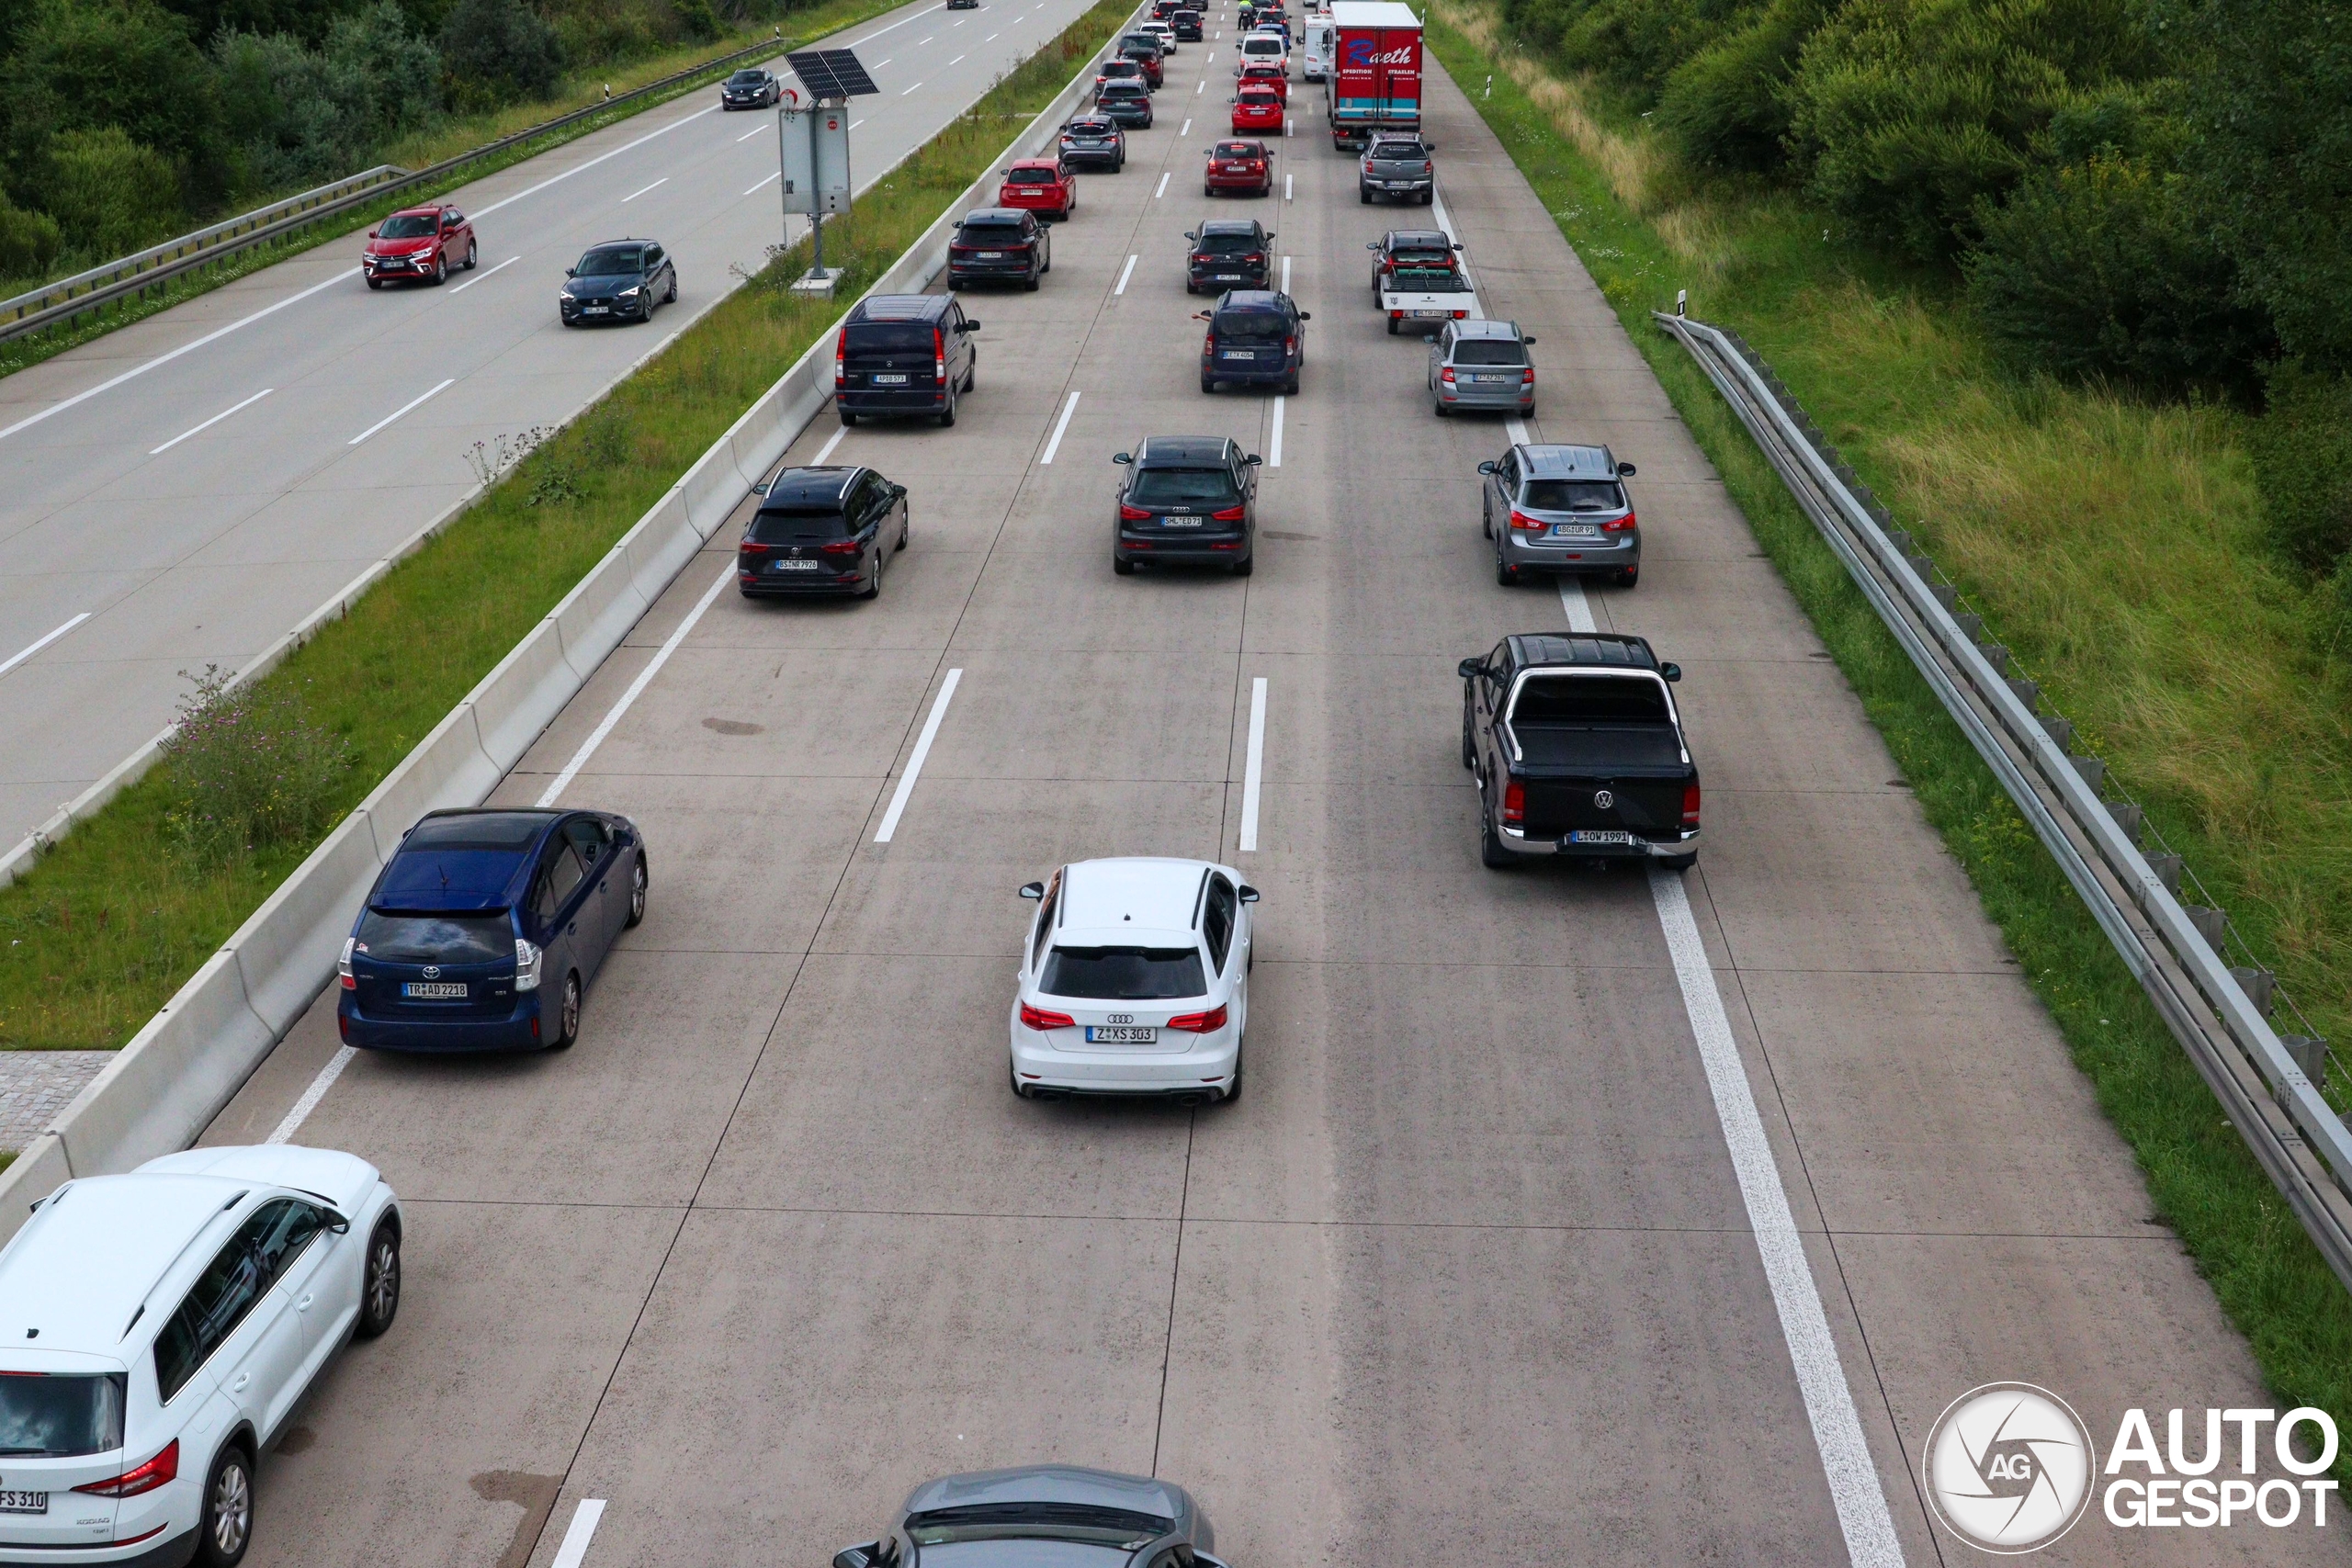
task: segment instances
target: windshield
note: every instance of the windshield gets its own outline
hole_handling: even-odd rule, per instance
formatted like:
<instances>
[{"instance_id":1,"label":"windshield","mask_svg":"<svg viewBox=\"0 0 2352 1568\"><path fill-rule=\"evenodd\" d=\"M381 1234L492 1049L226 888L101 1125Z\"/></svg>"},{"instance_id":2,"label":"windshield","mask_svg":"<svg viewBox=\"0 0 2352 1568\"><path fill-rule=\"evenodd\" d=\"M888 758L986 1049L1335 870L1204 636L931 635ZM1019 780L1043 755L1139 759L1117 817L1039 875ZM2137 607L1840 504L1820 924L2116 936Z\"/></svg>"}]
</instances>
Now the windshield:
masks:
<instances>
[{"instance_id":1,"label":"windshield","mask_svg":"<svg viewBox=\"0 0 2352 1568\"><path fill-rule=\"evenodd\" d=\"M1129 502L1139 505L1168 505L1182 503L1220 504L1238 501L1239 495L1229 472L1222 468L1148 468L1137 470L1128 491Z\"/></svg>"},{"instance_id":2,"label":"windshield","mask_svg":"<svg viewBox=\"0 0 2352 1568\"><path fill-rule=\"evenodd\" d=\"M821 507L763 510L756 513L745 536L752 542L771 545L834 541L851 536L846 515L840 506L831 505Z\"/></svg>"},{"instance_id":3,"label":"windshield","mask_svg":"<svg viewBox=\"0 0 2352 1568\"><path fill-rule=\"evenodd\" d=\"M408 963L481 964L513 957L514 941L508 915L503 909L493 914L420 914L390 912L371 908L363 915L356 937L356 951L379 960Z\"/></svg>"},{"instance_id":4,"label":"windshield","mask_svg":"<svg viewBox=\"0 0 2352 1568\"><path fill-rule=\"evenodd\" d=\"M1516 367L1525 364L1524 353L1520 344L1505 341L1470 340L1455 344L1453 358L1456 365Z\"/></svg>"},{"instance_id":5,"label":"windshield","mask_svg":"<svg viewBox=\"0 0 2352 1568\"><path fill-rule=\"evenodd\" d=\"M1234 312L1216 317L1214 329L1218 338L1249 341L1272 341L1286 337L1289 324L1283 315L1272 312Z\"/></svg>"},{"instance_id":6,"label":"windshield","mask_svg":"<svg viewBox=\"0 0 2352 1568\"><path fill-rule=\"evenodd\" d=\"M1198 951L1191 948L1154 949L1136 947L1073 948L1057 946L1050 951L1039 985L1044 993L1061 998L1110 1000L1143 1000L1193 998L1204 994L1204 970Z\"/></svg>"},{"instance_id":7,"label":"windshield","mask_svg":"<svg viewBox=\"0 0 2352 1568\"><path fill-rule=\"evenodd\" d=\"M1533 479L1527 482L1521 496L1520 505L1535 510L1600 513L1622 510L1625 504L1621 488L1611 480L1591 480Z\"/></svg>"},{"instance_id":8,"label":"windshield","mask_svg":"<svg viewBox=\"0 0 2352 1568\"><path fill-rule=\"evenodd\" d=\"M1546 675L1523 682L1510 715L1510 722L1518 725L1573 727L1595 724L1666 722L1668 715L1663 685L1653 678L1597 675Z\"/></svg>"},{"instance_id":9,"label":"windshield","mask_svg":"<svg viewBox=\"0 0 2352 1568\"><path fill-rule=\"evenodd\" d=\"M1000 1503L929 1510L910 1516L905 1527L918 1546L935 1546L964 1541L1012 1539L1054 1539L1119 1547L1131 1552L1173 1529L1173 1520L1147 1514L1075 1504L1033 1503Z\"/></svg>"},{"instance_id":10,"label":"windshield","mask_svg":"<svg viewBox=\"0 0 2352 1568\"><path fill-rule=\"evenodd\" d=\"M737 72L729 80L729 85L741 86L757 85L763 82L764 74L761 70L748 69Z\"/></svg>"},{"instance_id":11,"label":"windshield","mask_svg":"<svg viewBox=\"0 0 2352 1568\"><path fill-rule=\"evenodd\" d=\"M583 254L575 269L578 275L585 276L625 276L637 273L639 269L640 251L632 250L593 250Z\"/></svg>"},{"instance_id":12,"label":"windshield","mask_svg":"<svg viewBox=\"0 0 2352 1568\"><path fill-rule=\"evenodd\" d=\"M1210 232L1201 235L1198 249L1204 254L1225 255L1256 253L1263 249L1261 236L1249 233L1225 233Z\"/></svg>"},{"instance_id":13,"label":"windshield","mask_svg":"<svg viewBox=\"0 0 2352 1568\"><path fill-rule=\"evenodd\" d=\"M387 239L404 239L432 236L436 231L436 220L429 215L397 215L385 220L379 231L379 237Z\"/></svg>"},{"instance_id":14,"label":"windshield","mask_svg":"<svg viewBox=\"0 0 2352 1568\"><path fill-rule=\"evenodd\" d=\"M1040 186L1052 185L1057 181L1053 171L1043 169L1017 168L1011 171L1007 178L1007 184L1018 186Z\"/></svg>"},{"instance_id":15,"label":"windshield","mask_svg":"<svg viewBox=\"0 0 2352 1568\"><path fill-rule=\"evenodd\" d=\"M59 1374L0 1372L0 1456L68 1457L108 1452L124 1445L124 1375Z\"/></svg>"}]
</instances>

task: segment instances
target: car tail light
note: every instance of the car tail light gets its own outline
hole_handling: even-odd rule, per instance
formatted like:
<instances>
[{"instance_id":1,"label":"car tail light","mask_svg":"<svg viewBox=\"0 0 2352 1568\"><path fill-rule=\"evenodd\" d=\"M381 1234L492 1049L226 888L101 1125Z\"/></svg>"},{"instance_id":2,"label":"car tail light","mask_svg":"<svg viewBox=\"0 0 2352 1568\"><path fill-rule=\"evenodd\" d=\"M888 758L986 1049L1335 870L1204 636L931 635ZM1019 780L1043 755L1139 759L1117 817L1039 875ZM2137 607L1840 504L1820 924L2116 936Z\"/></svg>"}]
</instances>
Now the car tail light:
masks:
<instances>
[{"instance_id":1,"label":"car tail light","mask_svg":"<svg viewBox=\"0 0 2352 1568\"><path fill-rule=\"evenodd\" d=\"M1023 1026L1037 1031L1047 1031L1075 1026L1075 1020L1066 1013L1040 1009L1024 1002L1020 1008L1020 1020Z\"/></svg>"},{"instance_id":2,"label":"car tail light","mask_svg":"<svg viewBox=\"0 0 2352 1568\"><path fill-rule=\"evenodd\" d=\"M1223 522L1239 522L1244 520L1246 508L1240 504L1230 508L1214 512L1210 514L1213 520Z\"/></svg>"},{"instance_id":3,"label":"car tail light","mask_svg":"<svg viewBox=\"0 0 2352 1568\"><path fill-rule=\"evenodd\" d=\"M1286 355L1296 352L1296 339L1295 335L1285 336L1284 344L1284 351Z\"/></svg>"},{"instance_id":4,"label":"car tail light","mask_svg":"<svg viewBox=\"0 0 2352 1568\"><path fill-rule=\"evenodd\" d=\"M160 1488L176 1479L180 1445L175 1438L152 1459L139 1466L112 1478L74 1487L77 1493L118 1498L134 1496Z\"/></svg>"},{"instance_id":5,"label":"car tail light","mask_svg":"<svg viewBox=\"0 0 2352 1568\"><path fill-rule=\"evenodd\" d=\"M738 546L740 554L747 556L755 556L766 554L771 547L769 545L746 539Z\"/></svg>"},{"instance_id":6,"label":"car tail light","mask_svg":"<svg viewBox=\"0 0 2352 1568\"><path fill-rule=\"evenodd\" d=\"M1120 520L1128 522L1148 520L1153 514L1149 510L1121 502L1119 509Z\"/></svg>"},{"instance_id":7,"label":"car tail light","mask_svg":"<svg viewBox=\"0 0 2352 1568\"><path fill-rule=\"evenodd\" d=\"M862 543L855 538L830 543L819 547L819 553L829 556L846 556L861 554L863 547Z\"/></svg>"},{"instance_id":8,"label":"car tail light","mask_svg":"<svg viewBox=\"0 0 2352 1568\"><path fill-rule=\"evenodd\" d=\"M835 378L837 389L846 385L847 378L845 361L845 344L842 334L837 333L836 344L836 365Z\"/></svg>"},{"instance_id":9,"label":"car tail light","mask_svg":"<svg viewBox=\"0 0 2352 1568\"><path fill-rule=\"evenodd\" d=\"M1525 818L1525 795L1523 784L1516 779L1507 782L1501 811L1502 821L1507 825L1523 826Z\"/></svg>"},{"instance_id":10,"label":"car tail light","mask_svg":"<svg viewBox=\"0 0 2352 1568\"><path fill-rule=\"evenodd\" d=\"M337 962L337 969L341 988L347 990L356 990L356 979L352 966L352 960L356 946L356 938L346 938Z\"/></svg>"},{"instance_id":11,"label":"car tail light","mask_svg":"<svg viewBox=\"0 0 2352 1568\"><path fill-rule=\"evenodd\" d=\"M1169 1019L1165 1026L1168 1030L1197 1033L1212 1032L1226 1026L1228 1017L1227 1007L1221 1006L1208 1010L1174 1016Z\"/></svg>"},{"instance_id":12,"label":"car tail light","mask_svg":"<svg viewBox=\"0 0 2352 1568\"><path fill-rule=\"evenodd\" d=\"M1609 533L1623 533L1634 531L1637 525L1637 518L1634 513L1628 512L1623 516L1605 521L1601 525L1603 531Z\"/></svg>"},{"instance_id":13,"label":"car tail light","mask_svg":"<svg viewBox=\"0 0 2352 1568\"><path fill-rule=\"evenodd\" d=\"M1247 254L1240 258L1243 262L1254 265L1263 263L1265 259L1263 254Z\"/></svg>"},{"instance_id":14,"label":"car tail light","mask_svg":"<svg viewBox=\"0 0 2352 1568\"><path fill-rule=\"evenodd\" d=\"M541 983L542 953L540 948L528 941L517 938L514 944L516 965L515 988L518 993L536 990Z\"/></svg>"},{"instance_id":15,"label":"car tail light","mask_svg":"<svg viewBox=\"0 0 2352 1568\"><path fill-rule=\"evenodd\" d=\"M1700 824L1702 799L1701 784L1695 780L1687 784L1683 795L1680 818L1682 827L1687 829L1696 829Z\"/></svg>"},{"instance_id":16,"label":"car tail light","mask_svg":"<svg viewBox=\"0 0 2352 1568\"><path fill-rule=\"evenodd\" d=\"M1456 382L1456 374L1453 366L1441 368L1440 378L1442 382L1451 384Z\"/></svg>"},{"instance_id":17,"label":"car tail light","mask_svg":"<svg viewBox=\"0 0 2352 1568\"><path fill-rule=\"evenodd\" d=\"M1392 320L1401 320L1404 313L1401 310L1388 311L1389 318Z\"/></svg>"},{"instance_id":18,"label":"car tail light","mask_svg":"<svg viewBox=\"0 0 2352 1568\"><path fill-rule=\"evenodd\" d=\"M1522 386L1532 386L1535 379L1534 372L1532 367L1523 368L1521 382Z\"/></svg>"},{"instance_id":19,"label":"car tail light","mask_svg":"<svg viewBox=\"0 0 2352 1568\"><path fill-rule=\"evenodd\" d=\"M935 378L943 385L946 378L946 370L944 355L944 333L941 329L935 327L933 331L935 364Z\"/></svg>"},{"instance_id":20,"label":"car tail light","mask_svg":"<svg viewBox=\"0 0 2352 1568\"><path fill-rule=\"evenodd\" d=\"M1549 525L1542 521L1530 517L1514 507L1510 516L1510 527L1514 530L1543 533Z\"/></svg>"}]
</instances>

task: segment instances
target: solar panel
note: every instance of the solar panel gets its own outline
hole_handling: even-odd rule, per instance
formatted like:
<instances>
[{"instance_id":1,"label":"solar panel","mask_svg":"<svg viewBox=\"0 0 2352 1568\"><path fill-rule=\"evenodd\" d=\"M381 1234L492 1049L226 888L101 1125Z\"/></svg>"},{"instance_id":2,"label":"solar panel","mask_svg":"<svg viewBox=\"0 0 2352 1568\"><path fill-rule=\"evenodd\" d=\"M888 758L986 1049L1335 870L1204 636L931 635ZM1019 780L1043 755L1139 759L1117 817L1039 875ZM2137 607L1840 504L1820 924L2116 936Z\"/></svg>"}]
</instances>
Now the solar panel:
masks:
<instances>
[{"instance_id":1,"label":"solar panel","mask_svg":"<svg viewBox=\"0 0 2352 1568\"><path fill-rule=\"evenodd\" d=\"M879 91L852 49L805 51L787 54L786 59L793 72L815 99L822 100L876 95Z\"/></svg>"}]
</instances>

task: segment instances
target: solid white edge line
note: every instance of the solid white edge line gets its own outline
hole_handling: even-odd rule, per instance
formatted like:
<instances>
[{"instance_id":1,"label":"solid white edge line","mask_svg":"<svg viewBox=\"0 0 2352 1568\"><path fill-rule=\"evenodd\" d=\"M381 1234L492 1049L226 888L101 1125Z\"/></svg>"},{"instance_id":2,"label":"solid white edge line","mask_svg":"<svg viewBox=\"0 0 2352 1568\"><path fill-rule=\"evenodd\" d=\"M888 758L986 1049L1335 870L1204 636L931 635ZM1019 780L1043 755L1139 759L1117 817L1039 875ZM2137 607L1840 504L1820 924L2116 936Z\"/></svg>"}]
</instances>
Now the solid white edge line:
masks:
<instances>
[{"instance_id":1,"label":"solid white edge line","mask_svg":"<svg viewBox=\"0 0 2352 1568\"><path fill-rule=\"evenodd\" d=\"M958 683L963 670L956 668L949 670L873 840L877 843L890 842Z\"/></svg>"},{"instance_id":2,"label":"solid white edge line","mask_svg":"<svg viewBox=\"0 0 2352 1568\"><path fill-rule=\"evenodd\" d=\"M1241 823L1238 840L1238 851L1253 852L1257 850L1265 717L1268 681L1262 676L1252 681L1250 712L1246 757Z\"/></svg>"},{"instance_id":3,"label":"solid white edge line","mask_svg":"<svg viewBox=\"0 0 2352 1568\"><path fill-rule=\"evenodd\" d=\"M1555 578L1558 598L1566 619L1572 633L1594 634L1599 628L1590 609L1589 601L1578 580L1571 575L1562 574Z\"/></svg>"},{"instance_id":4,"label":"solid white edge line","mask_svg":"<svg viewBox=\"0 0 2352 1568\"><path fill-rule=\"evenodd\" d=\"M435 387L348 441L346 446L357 446L455 383L453 378L446 378Z\"/></svg>"},{"instance_id":5,"label":"solid white edge line","mask_svg":"<svg viewBox=\"0 0 2352 1568\"><path fill-rule=\"evenodd\" d=\"M604 1499L585 1498L580 1502L557 1552L551 1562L550 1568L581 1568L606 1505Z\"/></svg>"},{"instance_id":6,"label":"solid white edge line","mask_svg":"<svg viewBox=\"0 0 2352 1568\"><path fill-rule=\"evenodd\" d=\"M693 629L723 589L733 580L736 568L731 561L592 731L536 802L537 809L550 808Z\"/></svg>"},{"instance_id":7,"label":"solid white edge line","mask_svg":"<svg viewBox=\"0 0 2352 1568\"><path fill-rule=\"evenodd\" d=\"M755 194L768 184L775 181L780 178L780 170L769 174L752 186L744 190L741 195L745 197Z\"/></svg>"},{"instance_id":8,"label":"solid white edge line","mask_svg":"<svg viewBox=\"0 0 2352 1568\"><path fill-rule=\"evenodd\" d=\"M0 664L0 675L4 675L68 633L84 621L90 618L91 612L82 612L18 651Z\"/></svg>"},{"instance_id":9,"label":"solid white edge line","mask_svg":"<svg viewBox=\"0 0 2352 1568\"><path fill-rule=\"evenodd\" d=\"M843 427L835 430L814 456L808 466L813 467L823 467L847 434L847 428Z\"/></svg>"},{"instance_id":10,"label":"solid white edge line","mask_svg":"<svg viewBox=\"0 0 2352 1568\"><path fill-rule=\"evenodd\" d=\"M763 134L765 127L756 127L745 135L736 139L738 144L750 140L753 137Z\"/></svg>"},{"instance_id":11,"label":"solid white edge line","mask_svg":"<svg viewBox=\"0 0 2352 1568\"><path fill-rule=\"evenodd\" d=\"M1273 400L1270 442L1266 467L1272 468L1282 467L1283 443L1286 397L1278 394Z\"/></svg>"},{"instance_id":12,"label":"solid white edge line","mask_svg":"<svg viewBox=\"0 0 2352 1568\"><path fill-rule=\"evenodd\" d=\"M632 150L708 114L719 112L718 106L711 105L670 122L617 148L570 168L490 205L477 209L474 215L477 220L532 196L578 174Z\"/></svg>"},{"instance_id":13,"label":"solid white edge line","mask_svg":"<svg viewBox=\"0 0 2352 1568\"><path fill-rule=\"evenodd\" d=\"M149 456L158 456L193 436L201 433L272 393L274 389L266 388L151 450Z\"/></svg>"},{"instance_id":14,"label":"solid white edge line","mask_svg":"<svg viewBox=\"0 0 2352 1568\"><path fill-rule=\"evenodd\" d=\"M1656 908L1791 1357L1851 1563L1857 1568L1902 1568L1904 1555L1791 1209L1680 875L1653 868L1650 877Z\"/></svg>"},{"instance_id":15,"label":"solid white edge line","mask_svg":"<svg viewBox=\"0 0 2352 1568\"><path fill-rule=\"evenodd\" d=\"M1067 400L1039 462L1041 466L1051 464L1081 394L1074 389Z\"/></svg>"},{"instance_id":16,"label":"solid white edge line","mask_svg":"<svg viewBox=\"0 0 2352 1568\"><path fill-rule=\"evenodd\" d=\"M944 12L945 6L942 6L917 12L896 22L888 24L853 41L851 47L860 47L876 38L936 12Z\"/></svg>"},{"instance_id":17,"label":"solid white edge line","mask_svg":"<svg viewBox=\"0 0 2352 1568\"><path fill-rule=\"evenodd\" d=\"M663 176L622 198L623 202L633 201L638 197L647 193L662 184L667 183L670 176Z\"/></svg>"},{"instance_id":18,"label":"solid white edge line","mask_svg":"<svg viewBox=\"0 0 2352 1568\"><path fill-rule=\"evenodd\" d=\"M1505 424L1508 436L1514 445L1527 444L1532 439L1528 428L1522 421L1514 416L1507 418Z\"/></svg>"},{"instance_id":19,"label":"solid white edge line","mask_svg":"<svg viewBox=\"0 0 2352 1568\"><path fill-rule=\"evenodd\" d=\"M1163 197L1169 183L1172 171L1164 171L1155 193L1155 199Z\"/></svg>"},{"instance_id":20,"label":"solid white edge line","mask_svg":"<svg viewBox=\"0 0 2352 1568\"><path fill-rule=\"evenodd\" d=\"M356 1048L345 1045L340 1047L317 1075L264 1143L272 1145L287 1144L321 1101L356 1054Z\"/></svg>"},{"instance_id":21,"label":"solid white edge line","mask_svg":"<svg viewBox=\"0 0 2352 1568\"><path fill-rule=\"evenodd\" d=\"M1287 254L1283 257L1282 269L1282 292L1287 295L1291 290L1291 283L1293 257Z\"/></svg>"},{"instance_id":22,"label":"solid white edge line","mask_svg":"<svg viewBox=\"0 0 2352 1568\"><path fill-rule=\"evenodd\" d=\"M451 294L460 293L523 259L518 255L507 259L449 290Z\"/></svg>"},{"instance_id":23,"label":"solid white edge line","mask_svg":"<svg viewBox=\"0 0 2352 1568\"><path fill-rule=\"evenodd\" d=\"M1123 295L1139 258L1135 254L1131 254L1127 259L1114 291L1114 295Z\"/></svg>"},{"instance_id":24,"label":"solid white edge line","mask_svg":"<svg viewBox=\"0 0 2352 1568\"><path fill-rule=\"evenodd\" d=\"M158 367L283 309L301 301L359 275L360 268L353 267L288 297L86 389L0 429L1 440Z\"/></svg>"}]
</instances>

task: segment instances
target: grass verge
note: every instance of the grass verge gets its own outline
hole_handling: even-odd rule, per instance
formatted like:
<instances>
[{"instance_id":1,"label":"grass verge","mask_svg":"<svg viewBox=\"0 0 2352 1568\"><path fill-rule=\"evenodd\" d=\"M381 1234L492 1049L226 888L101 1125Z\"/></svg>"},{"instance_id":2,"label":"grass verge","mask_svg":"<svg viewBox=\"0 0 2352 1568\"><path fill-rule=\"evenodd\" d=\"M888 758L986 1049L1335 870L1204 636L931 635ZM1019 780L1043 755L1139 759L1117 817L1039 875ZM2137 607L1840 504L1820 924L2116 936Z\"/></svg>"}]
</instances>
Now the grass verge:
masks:
<instances>
[{"instance_id":1,"label":"grass verge","mask_svg":"<svg viewBox=\"0 0 2352 1568\"><path fill-rule=\"evenodd\" d=\"M2346 820L2343 671L2330 668L2310 595L2268 561L2256 538L2252 481L2224 411L2146 408L2097 392L2012 380L1994 366L1938 287L1849 247L1789 196L1693 188L1640 130L1510 49L1489 11L1440 0L1427 28L1430 48L1498 135L1610 300L1850 682L2140 1163L2159 1218L2177 1234L2280 1398L2352 1418L2352 1304L2053 863L1702 372L1648 316L1690 286L1695 314L1735 326L1767 356L1883 501L1921 536L2025 667L2116 770L2316 1013L2341 1015ZM2328 787L2287 798L2316 774Z\"/></svg>"},{"instance_id":2,"label":"grass verge","mask_svg":"<svg viewBox=\"0 0 2352 1568\"><path fill-rule=\"evenodd\" d=\"M719 72L715 65L673 88L565 126L451 174L446 183L408 188L269 243L237 253L212 266L166 281L146 293L128 297L58 327L0 344L1 378L311 249L359 231L401 208L435 200L443 195L707 85ZM741 49L775 28L763 23L718 40L648 57L627 67L567 80L554 97L479 115L450 118L381 150L381 161L407 168L424 167L597 102L608 85L616 95L693 68L704 61ZM792 18L795 31L780 39L778 50L800 46L896 7L904 0L824 0ZM16 295L53 280L9 280L0 294Z\"/></svg>"},{"instance_id":3,"label":"grass verge","mask_svg":"<svg viewBox=\"0 0 2352 1568\"><path fill-rule=\"evenodd\" d=\"M478 503L263 682L294 693L308 718L347 738L356 762L326 807L333 821L362 799L840 314L841 305L793 297L786 286L808 265L805 243L778 260L685 333L662 355L523 461ZM171 826L183 790L168 763L118 797L0 895L0 1049L115 1048L125 1043L310 852L310 841L211 861L196 856ZM867 288L1000 153L1014 124L1038 112L1132 13L1131 0L1103 0L1014 71L827 229L827 264L845 266L844 299Z\"/></svg>"}]
</instances>

